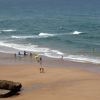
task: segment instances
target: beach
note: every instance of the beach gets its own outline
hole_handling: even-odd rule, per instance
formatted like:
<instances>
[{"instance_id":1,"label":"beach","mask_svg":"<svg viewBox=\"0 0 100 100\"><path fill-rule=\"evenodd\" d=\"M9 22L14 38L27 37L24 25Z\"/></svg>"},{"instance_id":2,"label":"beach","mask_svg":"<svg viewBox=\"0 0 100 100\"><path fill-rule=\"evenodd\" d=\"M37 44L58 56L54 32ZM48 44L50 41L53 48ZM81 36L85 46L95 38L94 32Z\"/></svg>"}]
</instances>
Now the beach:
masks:
<instances>
[{"instance_id":1,"label":"beach","mask_svg":"<svg viewBox=\"0 0 100 100\"><path fill-rule=\"evenodd\" d=\"M0 100L59 100L100 100L100 0L91 0L91 3L89 0L83 1L85 0L0 0L0 79L1 89L3 86L7 89L12 90L6 96L14 92L18 92L22 84L21 91L15 95L11 96L7 98L0 98ZM10 87L10 85L5 86L5 84L1 82L7 82L13 84L14 81L17 85ZM21 83L18 88L18 82ZM0 93L2 93L3 90L0 89Z\"/></svg>"},{"instance_id":2,"label":"beach","mask_svg":"<svg viewBox=\"0 0 100 100\"><path fill-rule=\"evenodd\" d=\"M100 98L100 75L99 71L95 71L84 69L86 66L91 69L91 67L98 68L100 67L98 63L97 65L95 64L83 63L67 61L61 61L61 59L54 59L46 58L43 63L44 69L44 73L40 73L40 65L33 60L33 58L30 62L30 59L28 57L24 58L22 58L19 61L20 58L15 58L14 55L8 54L0 53L0 80L8 80L12 81L19 82L22 84L22 88L19 94L11 97L5 98L0 98L0 100L4 100L2 99L9 100L62 100L60 99L65 100L99 100ZM26 61L27 59L27 63ZM75 68L74 66L75 64Z\"/></svg>"}]
</instances>

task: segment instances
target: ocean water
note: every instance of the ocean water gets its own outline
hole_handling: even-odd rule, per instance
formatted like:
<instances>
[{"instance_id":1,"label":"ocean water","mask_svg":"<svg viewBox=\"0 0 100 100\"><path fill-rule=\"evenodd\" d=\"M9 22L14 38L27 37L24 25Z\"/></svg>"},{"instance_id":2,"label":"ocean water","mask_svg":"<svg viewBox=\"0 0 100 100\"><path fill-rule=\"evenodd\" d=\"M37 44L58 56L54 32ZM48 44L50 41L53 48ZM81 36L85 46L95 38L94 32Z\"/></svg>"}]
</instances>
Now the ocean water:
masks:
<instances>
[{"instance_id":1,"label":"ocean water","mask_svg":"<svg viewBox=\"0 0 100 100\"><path fill-rule=\"evenodd\" d=\"M92 0L90 3L90 0L86 0L82 1L78 0L21 0L13 1L15 0L10 0L4 1L6 0L0 0L0 52L15 53L19 51L27 51L35 53L38 53L45 56L55 58L61 58L62 54L65 60L71 60L83 62L89 62L96 63L100 64L100 11L99 13L100 9L99 5L100 3L98 0Z\"/></svg>"}]
</instances>

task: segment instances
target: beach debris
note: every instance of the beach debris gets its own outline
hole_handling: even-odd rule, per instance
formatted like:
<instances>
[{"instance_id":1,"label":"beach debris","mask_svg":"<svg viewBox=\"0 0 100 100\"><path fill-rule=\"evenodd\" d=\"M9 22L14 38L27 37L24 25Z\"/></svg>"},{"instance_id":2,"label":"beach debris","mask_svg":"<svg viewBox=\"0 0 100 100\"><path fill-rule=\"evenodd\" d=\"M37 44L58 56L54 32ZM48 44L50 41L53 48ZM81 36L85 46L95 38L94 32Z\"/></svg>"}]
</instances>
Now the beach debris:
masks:
<instances>
[{"instance_id":1,"label":"beach debris","mask_svg":"<svg viewBox=\"0 0 100 100\"><path fill-rule=\"evenodd\" d=\"M0 97L8 97L14 95L15 95L20 91L22 86L21 83L17 82L10 81L4 80L0 80Z\"/></svg>"}]
</instances>

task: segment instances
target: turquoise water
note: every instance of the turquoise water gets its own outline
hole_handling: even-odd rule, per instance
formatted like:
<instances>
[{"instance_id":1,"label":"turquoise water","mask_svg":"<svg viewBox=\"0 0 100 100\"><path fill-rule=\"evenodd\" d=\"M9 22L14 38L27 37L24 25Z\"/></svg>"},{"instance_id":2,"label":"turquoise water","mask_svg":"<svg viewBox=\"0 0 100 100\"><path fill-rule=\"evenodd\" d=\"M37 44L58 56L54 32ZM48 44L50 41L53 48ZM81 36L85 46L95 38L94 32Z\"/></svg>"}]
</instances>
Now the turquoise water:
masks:
<instances>
[{"instance_id":1,"label":"turquoise water","mask_svg":"<svg viewBox=\"0 0 100 100\"><path fill-rule=\"evenodd\" d=\"M38 53L46 56L56 58L60 58L62 54L63 55L65 59L77 61L83 61L96 63L100 63L100 15L99 11L100 9L99 5L99 1L93 1L93 0L90 2L86 0L83 2L84 1L74 0L61 0L63 1L57 0L52 1L48 0L47 1L43 0L37 0L31 1L33 0L17 0L15 3L13 0L9 0L7 1L0 1L0 50L1 52L5 52L14 53L18 51L25 51L23 50L34 52L38 52Z\"/></svg>"}]
</instances>

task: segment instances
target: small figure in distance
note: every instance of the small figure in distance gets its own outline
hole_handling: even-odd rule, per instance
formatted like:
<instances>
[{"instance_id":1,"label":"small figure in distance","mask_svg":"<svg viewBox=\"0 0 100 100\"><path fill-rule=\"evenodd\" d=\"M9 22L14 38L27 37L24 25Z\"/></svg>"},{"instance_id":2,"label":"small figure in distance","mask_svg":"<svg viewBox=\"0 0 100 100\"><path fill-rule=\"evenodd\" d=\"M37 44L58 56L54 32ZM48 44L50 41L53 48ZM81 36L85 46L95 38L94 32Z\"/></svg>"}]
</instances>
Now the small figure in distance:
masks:
<instances>
[{"instance_id":1,"label":"small figure in distance","mask_svg":"<svg viewBox=\"0 0 100 100\"><path fill-rule=\"evenodd\" d=\"M61 60L63 60L63 55L61 55Z\"/></svg>"},{"instance_id":2,"label":"small figure in distance","mask_svg":"<svg viewBox=\"0 0 100 100\"><path fill-rule=\"evenodd\" d=\"M32 58L32 53L30 51L30 55Z\"/></svg>"},{"instance_id":3,"label":"small figure in distance","mask_svg":"<svg viewBox=\"0 0 100 100\"><path fill-rule=\"evenodd\" d=\"M18 55L21 55L20 51L19 50Z\"/></svg>"},{"instance_id":4,"label":"small figure in distance","mask_svg":"<svg viewBox=\"0 0 100 100\"><path fill-rule=\"evenodd\" d=\"M44 69L42 64L43 62L42 61L42 57L37 54L36 54L35 58L36 60L40 65L40 73L44 73Z\"/></svg>"},{"instance_id":5,"label":"small figure in distance","mask_svg":"<svg viewBox=\"0 0 100 100\"><path fill-rule=\"evenodd\" d=\"M28 55L27 54L25 50L24 52L24 56Z\"/></svg>"},{"instance_id":6,"label":"small figure in distance","mask_svg":"<svg viewBox=\"0 0 100 100\"><path fill-rule=\"evenodd\" d=\"M40 68L40 73L44 73L44 69L42 65L42 57L40 55L39 60L39 62L41 67Z\"/></svg>"},{"instance_id":7,"label":"small figure in distance","mask_svg":"<svg viewBox=\"0 0 100 100\"><path fill-rule=\"evenodd\" d=\"M16 53L14 53L14 57L16 58Z\"/></svg>"}]
</instances>

